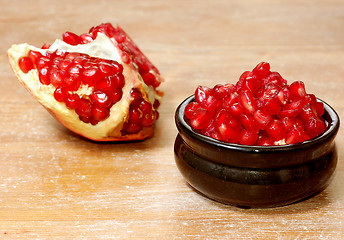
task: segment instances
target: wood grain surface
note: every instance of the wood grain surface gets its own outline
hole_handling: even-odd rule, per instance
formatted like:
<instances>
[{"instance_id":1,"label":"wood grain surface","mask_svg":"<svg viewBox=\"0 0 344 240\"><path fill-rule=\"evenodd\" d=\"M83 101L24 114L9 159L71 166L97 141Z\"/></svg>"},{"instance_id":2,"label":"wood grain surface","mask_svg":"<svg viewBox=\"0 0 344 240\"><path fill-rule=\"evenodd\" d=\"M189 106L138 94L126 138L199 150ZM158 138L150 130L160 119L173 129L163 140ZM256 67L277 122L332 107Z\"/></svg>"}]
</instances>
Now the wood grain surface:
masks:
<instances>
[{"instance_id":1,"label":"wood grain surface","mask_svg":"<svg viewBox=\"0 0 344 240\"><path fill-rule=\"evenodd\" d=\"M343 154L344 135L342 126L336 139L339 153L339 160L335 177L327 189L310 199L288 206L270 209L241 209L216 203L198 194L188 186L177 169L174 161L173 146L177 131L174 124L174 111L182 100L193 93L198 85L212 86L218 83L235 83L243 71L250 70L261 61L267 61L289 81L303 80L309 93L313 93L331 105L343 119L344 85L344 0L315 1L297 0L260 0L236 1L232 0L190 1L175 0L171 1L154 0L142 1L88 1L0 0L0 160L0 239L344 239L344 171ZM71 31L80 34L103 22L119 23L159 69L166 80L160 87L165 93L154 137L145 141L119 144L91 142L75 135L64 128L19 84L9 66L6 53L11 44L25 42L38 46L61 37L62 32Z\"/></svg>"}]
</instances>

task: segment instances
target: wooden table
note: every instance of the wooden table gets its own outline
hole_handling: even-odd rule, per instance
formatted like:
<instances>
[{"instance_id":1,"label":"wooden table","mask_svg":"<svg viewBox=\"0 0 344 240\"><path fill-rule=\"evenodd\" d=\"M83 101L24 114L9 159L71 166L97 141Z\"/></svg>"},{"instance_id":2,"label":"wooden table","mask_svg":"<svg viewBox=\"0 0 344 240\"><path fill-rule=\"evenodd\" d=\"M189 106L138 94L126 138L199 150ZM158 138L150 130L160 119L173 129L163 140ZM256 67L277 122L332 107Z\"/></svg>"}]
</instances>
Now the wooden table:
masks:
<instances>
[{"instance_id":1,"label":"wooden table","mask_svg":"<svg viewBox=\"0 0 344 240\"><path fill-rule=\"evenodd\" d=\"M198 85L212 86L218 83L236 82L241 72L252 69L260 61L267 61L289 81L303 80L309 92L314 93L334 107L343 119L344 59L344 4L342 0L305 1L301 0L229 1L214 0L210 1L155 1L42 1L0 0L0 80L0 239L344 239L344 171L343 154L344 135L342 127L336 139L339 152L339 160L335 177L329 187L317 196L302 202L284 207L269 209L241 209L220 204L200 196L188 186L177 169L174 161L173 146L177 131L174 124L174 112L179 103L193 92ZM160 87L165 93L154 137L142 142L116 144L91 142L74 135L56 122L17 81L9 66L6 53L11 44L27 42L38 47L59 37L67 30L80 34L103 22L119 23L159 68L166 80Z\"/></svg>"}]
</instances>

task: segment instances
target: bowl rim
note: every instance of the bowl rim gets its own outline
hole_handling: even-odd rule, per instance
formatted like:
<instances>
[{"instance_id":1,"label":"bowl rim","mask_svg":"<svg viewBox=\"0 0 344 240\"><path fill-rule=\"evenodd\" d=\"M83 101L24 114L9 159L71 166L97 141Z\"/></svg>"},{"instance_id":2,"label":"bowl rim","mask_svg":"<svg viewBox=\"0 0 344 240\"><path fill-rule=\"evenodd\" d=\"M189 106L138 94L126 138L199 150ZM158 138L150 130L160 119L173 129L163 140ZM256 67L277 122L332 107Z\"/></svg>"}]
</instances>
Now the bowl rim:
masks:
<instances>
[{"instance_id":1,"label":"bowl rim","mask_svg":"<svg viewBox=\"0 0 344 240\"><path fill-rule=\"evenodd\" d=\"M332 121L328 123L328 127L325 132L316 137L297 144L289 144L274 146L247 145L228 143L217 140L194 131L189 124L185 121L184 116L185 106L186 108L187 104L195 100L194 95L193 94L182 101L177 108L175 114L175 121L177 128L179 132L182 130L191 137L200 141L214 146L215 147L226 148L224 149L246 152L264 153L286 151L291 151L303 148L311 147L314 145L327 140L331 138L336 135L339 129L340 121L339 117L337 113L331 106L321 99L317 98L317 101L324 103L325 114L327 113L331 120Z\"/></svg>"}]
</instances>

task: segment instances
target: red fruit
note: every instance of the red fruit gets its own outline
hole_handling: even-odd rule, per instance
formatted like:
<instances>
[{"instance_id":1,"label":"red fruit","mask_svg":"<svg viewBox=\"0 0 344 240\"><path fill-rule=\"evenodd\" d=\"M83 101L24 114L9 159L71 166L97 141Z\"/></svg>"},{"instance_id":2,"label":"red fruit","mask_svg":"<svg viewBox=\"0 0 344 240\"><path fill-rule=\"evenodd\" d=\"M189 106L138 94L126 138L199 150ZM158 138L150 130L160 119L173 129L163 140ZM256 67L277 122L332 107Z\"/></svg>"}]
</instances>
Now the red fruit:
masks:
<instances>
[{"instance_id":1,"label":"red fruit","mask_svg":"<svg viewBox=\"0 0 344 240\"><path fill-rule=\"evenodd\" d=\"M77 109L75 108L79 107L80 103L80 98L78 94L67 94L64 99L64 101L67 107L71 109Z\"/></svg>"},{"instance_id":2,"label":"red fruit","mask_svg":"<svg viewBox=\"0 0 344 240\"><path fill-rule=\"evenodd\" d=\"M57 87L54 92L54 98L59 102L64 102L66 97L67 92L61 87Z\"/></svg>"},{"instance_id":3,"label":"red fruit","mask_svg":"<svg viewBox=\"0 0 344 240\"><path fill-rule=\"evenodd\" d=\"M290 97L294 99L297 99L305 97L306 93L305 86L303 82L301 81L296 81L291 84L289 88L290 92Z\"/></svg>"},{"instance_id":4,"label":"red fruit","mask_svg":"<svg viewBox=\"0 0 344 240\"><path fill-rule=\"evenodd\" d=\"M238 96L238 102L239 104L244 110L245 111L249 113L253 113L256 110L257 106L256 100L255 100L251 91L247 90L240 92Z\"/></svg>"},{"instance_id":5,"label":"red fruit","mask_svg":"<svg viewBox=\"0 0 344 240\"><path fill-rule=\"evenodd\" d=\"M221 141L235 143L237 142L240 136L240 128L236 129L228 125L229 124L221 123L223 124L219 125L217 130L219 133L220 137L218 137Z\"/></svg>"},{"instance_id":6,"label":"red fruit","mask_svg":"<svg viewBox=\"0 0 344 240\"><path fill-rule=\"evenodd\" d=\"M252 115L248 114L242 114L239 119L240 119L240 121L243 127L247 130L254 131L254 132L258 132L259 130L259 128Z\"/></svg>"},{"instance_id":7,"label":"red fruit","mask_svg":"<svg viewBox=\"0 0 344 240\"><path fill-rule=\"evenodd\" d=\"M192 118L190 120L190 124L194 129L199 130L205 128L210 122L212 117L206 109L202 108L197 108L199 109L196 109L194 114Z\"/></svg>"},{"instance_id":8,"label":"red fruit","mask_svg":"<svg viewBox=\"0 0 344 240\"><path fill-rule=\"evenodd\" d=\"M306 93L304 85L302 81L294 82L289 86L279 73L270 71L270 65L264 62L257 65L251 72L247 71L242 74L236 84L219 84L211 88L203 86L199 86L195 92L195 101L188 104L185 109L185 116L186 120L194 130L205 135L224 142L237 143L248 145L260 145L265 146L287 144L296 144L317 136L326 130L326 123L322 116L325 110L323 104L317 101L315 95Z\"/></svg>"},{"instance_id":9,"label":"red fruit","mask_svg":"<svg viewBox=\"0 0 344 240\"><path fill-rule=\"evenodd\" d=\"M195 94L195 98L196 102L201 103L199 104L203 104L208 98L212 91L210 88L202 86L200 86L196 89Z\"/></svg>"},{"instance_id":10,"label":"red fruit","mask_svg":"<svg viewBox=\"0 0 344 240\"><path fill-rule=\"evenodd\" d=\"M129 36L119 27L114 27L110 24L103 24L91 28L90 32L79 35L69 32L63 34L64 45L57 41L51 45L45 43L45 47L39 50L27 44L13 45L8 51L10 63L18 78L44 106L53 114L55 118L72 131L87 138L98 141L119 141L144 139L153 135L153 126L159 115L157 109L160 104L162 93L156 89L162 81L159 71L139 49ZM33 69L33 74L26 74ZM110 44L114 47L107 48ZM139 116L134 113L140 112Z\"/></svg>"},{"instance_id":11,"label":"red fruit","mask_svg":"<svg viewBox=\"0 0 344 240\"><path fill-rule=\"evenodd\" d=\"M306 122L305 120L304 126L305 132L311 137L315 137L319 135L325 131L326 130L326 126L325 122L320 119L316 117L310 117Z\"/></svg>"},{"instance_id":12,"label":"red fruit","mask_svg":"<svg viewBox=\"0 0 344 240\"><path fill-rule=\"evenodd\" d=\"M221 99L228 98L230 96L234 89L234 85L232 84L225 84L227 85L217 84L213 89L213 94L216 98Z\"/></svg>"},{"instance_id":13,"label":"red fruit","mask_svg":"<svg viewBox=\"0 0 344 240\"><path fill-rule=\"evenodd\" d=\"M261 108L264 112L271 115L275 115L279 113L281 110L281 104L280 100L276 97L275 98L269 99L268 99L265 101L263 101L263 104Z\"/></svg>"},{"instance_id":14,"label":"red fruit","mask_svg":"<svg viewBox=\"0 0 344 240\"><path fill-rule=\"evenodd\" d=\"M281 120L275 119L269 125L266 130L267 134L273 139L277 141L285 138L285 131L286 133L283 122Z\"/></svg>"},{"instance_id":15,"label":"red fruit","mask_svg":"<svg viewBox=\"0 0 344 240\"><path fill-rule=\"evenodd\" d=\"M239 143L245 145L255 145L258 139L258 133L254 131L251 131L243 129L240 134L239 139Z\"/></svg>"},{"instance_id":16,"label":"red fruit","mask_svg":"<svg viewBox=\"0 0 344 240\"><path fill-rule=\"evenodd\" d=\"M301 133L298 128L295 127L293 128L287 133L286 138L285 140L286 144L295 144L300 142L303 141L302 135L302 131Z\"/></svg>"},{"instance_id":17,"label":"red fruit","mask_svg":"<svg viewBox=\"0 0 344 240\"><path fill-rule=\"evenodd\" d=\"M21 57L18 62L20 69L25 73L26 73L33 69L34 68L34 64L32 60L29 56L25 57Z\"/></svg>"},{"instance_id":18,"label":"red fruit","mask_svg":"<svg viewBox=\"0 0 344 240\"><path fill-rule=\"evenodd\" d=\"M81 43L82 43L82 39L77 35L71 32L65 32L63 35L63 41L71 45L77 45Z\"/></svg>"},{"instance_id":19,"label":"red fruit","mask_svg":"<svg viewBox=\"0 0 344 240\"><path fill-rule=\"evenodd\" d=\"M273 119L270 115L266 113L261 110L257 110L257 111L253 113L253 117L255 121L256 122L258 127L263 130L267 128L269 124Z\"/></svg>"},{"instance_id":20,"label":"red fruit","mask_svg":"<svg viewBox=\"0 0 344 240\"><path fill-rule=\"evenodd\" d=\"M200 104L197 102L191 102L191 103L187 105L184 112L185 116L187 119L191 119L192 118L194 114L196 109L200 107Z\"/></svg>"},{"instance_id":21,"label":"red fruit","mask_svg":"<svg viewBox=\"0 0 344 240\"><path fill-rule=\"evenodd\" d=\"M265 62L262 62L258 64L252 71L253 74L258 78L263 78L267 77L270 73L270 64Z\"/></svg>"},{"instance_id":22,"label":"red fruit","mask_svg":"<svg viewBox=\"0 0 344 240\"><path fill-rule=\"evenodd\" d=\"M105 109L109 108L109 107L111 104L111 100L107 94L101 91L94 91L90 96L90 98L94 106L97 107Z\"/></svg>"}]
</instances>

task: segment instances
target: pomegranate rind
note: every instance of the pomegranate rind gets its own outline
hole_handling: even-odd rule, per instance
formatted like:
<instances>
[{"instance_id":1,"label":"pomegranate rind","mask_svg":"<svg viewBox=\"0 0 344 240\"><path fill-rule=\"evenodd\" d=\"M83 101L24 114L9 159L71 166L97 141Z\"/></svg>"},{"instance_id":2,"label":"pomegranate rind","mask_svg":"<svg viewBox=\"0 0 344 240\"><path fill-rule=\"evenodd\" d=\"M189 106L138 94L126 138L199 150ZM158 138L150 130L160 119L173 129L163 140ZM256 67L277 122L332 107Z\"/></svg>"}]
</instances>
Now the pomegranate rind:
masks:
<instances>
[{"instance_id":1,"label":"pomegranate rind","mask_svg":"<svg viewBox=\"0 0 344 240\"><path fill-rule=\"evenodd\" d=\"M82 122L74 111L67 108L64 103L59 102L54 99L53 94L54 88L50 85L44 85L40 83L37 70L35 69L31 70L27 73L23 73L19 68L18 61L21 57L26 56L29 50L33 50L43 52L43 50L24 43L24 44L13 45L7 52L10 64L14 72L18 79L22 84L55 118L59 122L71 131L77 134L94 141L127 141L142 140L151 137L154 132L154 125L148 127L144 127L138 133L122 135L121 130L128 117L129 108L132 100L130 96L130 90L135 87L140 90L144 98L153 103L156 98L160 101L161 96L150 87L144 84L139 75L133 67L123 63L123 74L125 78L125 85L123 88L123 95L122 99L111 107L110 112L110 117L94 125ZM112 50L118 51L114 45ZM80 47L85 48L85 44Z\"/></svg>"}]
</instances>

